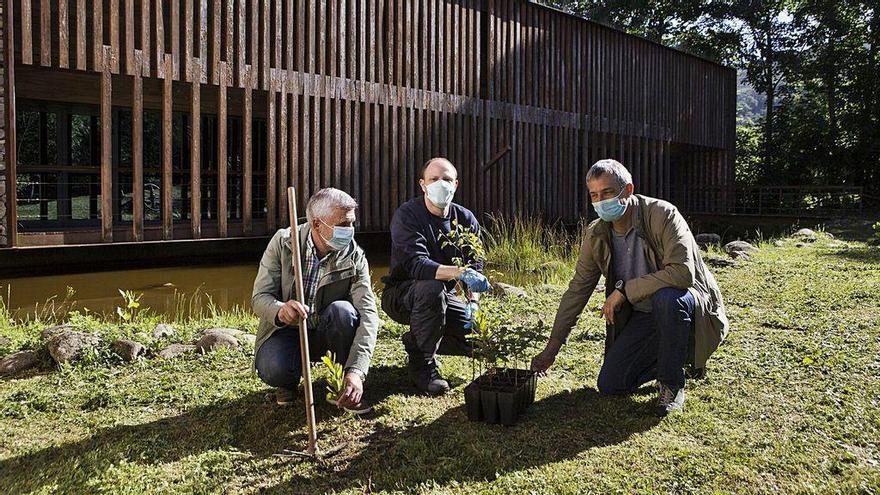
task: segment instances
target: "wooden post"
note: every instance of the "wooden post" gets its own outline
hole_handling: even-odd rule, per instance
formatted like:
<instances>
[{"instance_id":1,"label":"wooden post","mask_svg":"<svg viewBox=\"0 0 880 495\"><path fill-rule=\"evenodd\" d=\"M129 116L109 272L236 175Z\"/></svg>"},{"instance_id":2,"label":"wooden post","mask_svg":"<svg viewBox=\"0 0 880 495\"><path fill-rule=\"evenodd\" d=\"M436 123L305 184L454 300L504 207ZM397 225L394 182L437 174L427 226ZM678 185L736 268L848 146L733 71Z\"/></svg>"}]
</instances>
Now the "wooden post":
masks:
<instances>
[{"instance_id":1,"label":"wooden post","mask_svg":"<svg viewBox=\"0 0 880 495\"><path fill-rule=\"evenodd\" d=\"M307 424L308 430L308 441L307 454L312 455L316 454L317 443L314 399L310 371L307 323L304 318L299 325L301 364L302 374L304 385L304 392ZM291 234L291 245L296 297L302 304L306 304L304 290L300 249L297 232L297 213L296 192L294 187L288 187L287 193L288 197L289 215Z\"/></svg>"},{"instance_id":2,"label":"wooden post","mask_svg":"<svg viewBox=\"0 0 880 495\"><path fill-rule=\"evenodd\" d=\"M131 162L132 166L132 193L133 239L138 242L143 240L144 228L144 193L143 150L143 86L142 77L143 53L139 50L135 50L133 63L132 120L132 146L131 150L132 156Z\"/></svg>"},{"instance_id":3,"label":"wooden post","mask_svg":"<svg viewBox=\"0 0 880 495\"><path fill-rule=\"evenodd\" d=\"M104 46L100 63L102 67L102 72L100 86L101 102L100 106L101 118L101 163L100 167L101 185L102 242L113 242L113 216L112 212L113 206L112 160L112 114L111 110L112 100L112 86L111 71L113 51L110 46Z\"/></svg>"},{"instance_id":4,"label":"wooden post","mask_svg":"<svg viewBox=\"0 0 880 495\"><path fill-rule=\"evenodd\" d=\"M14 39L14 21L13 8L14 2L6 2L4 6L6 17L4 21L4 33L6 37L4 41L5 79L5 105L6 113L5 117L6 141L6 195L7 247L15 247L17 243L17 182L16 115Z\"/></svg>"}]
</instances>

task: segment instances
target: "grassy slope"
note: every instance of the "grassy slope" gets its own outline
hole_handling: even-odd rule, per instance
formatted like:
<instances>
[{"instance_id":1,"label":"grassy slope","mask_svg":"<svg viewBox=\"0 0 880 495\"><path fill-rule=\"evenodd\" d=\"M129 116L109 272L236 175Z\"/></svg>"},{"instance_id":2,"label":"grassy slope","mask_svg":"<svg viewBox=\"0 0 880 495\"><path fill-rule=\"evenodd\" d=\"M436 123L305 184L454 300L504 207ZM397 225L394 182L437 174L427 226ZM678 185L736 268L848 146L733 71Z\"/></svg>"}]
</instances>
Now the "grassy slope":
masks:
<instances>
[{"instance_id":1,"label":"grassy slope","mask_svg":"<svg viewBox=\"0 0 880 495\"><path fill-rule=\"evenodd\" d=\"M506 493L511 491L562 492L877 492L880 487L880 249L853 243L842 247L826 239L799 249L790 240L780 249L766 244L752 261L715 271L726 298L733 331L711 362L708 378L689 384L686 412L661 421L650 415L654 394L648 387L633 397L605 398L594 392L603 341L596 296L550 376L539 383L538 400L514 428L467 422L461 389L471 376L467 360L446 357L443 370L457 389L445 398L416 397L407 386L397 324L384 327L368 384L368 396L377 403L374 416L360 420L341 415L323 404L319 408L319 434L324 448L342 448L324 460L315 462L274 456L283 449L304 447L302 408L280 409L264 399L266 389L250 371L251 352L223 352L162 362L156 359L123 366L107 356L96 356L90 365L0 381L0 492L163 492L267 491L311 493L372 490ZM537 314L531 314L520 304L505 304L504 310L527 321L551 320L563 286L532 286ZM229 315L185 326L185 335L207 324L227 324L255 328L253 317ZM3 330L13 339L6 347L34 345L32 327Z\"/></svg>"}]
</instances>

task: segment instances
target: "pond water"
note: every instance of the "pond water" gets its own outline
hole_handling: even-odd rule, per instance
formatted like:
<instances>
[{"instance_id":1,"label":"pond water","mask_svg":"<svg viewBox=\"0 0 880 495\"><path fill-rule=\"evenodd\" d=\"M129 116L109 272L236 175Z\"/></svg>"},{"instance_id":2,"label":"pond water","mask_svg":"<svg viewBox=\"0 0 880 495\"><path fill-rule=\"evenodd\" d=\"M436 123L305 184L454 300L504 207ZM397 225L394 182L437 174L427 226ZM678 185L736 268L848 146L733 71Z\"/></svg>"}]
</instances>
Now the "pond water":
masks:
<instances>
[{"instance_id":1,"label":"pond water","mask_svg":"<svg viewBox=\"0 0 880 495\"><path fill-rule=\"evenodd\" d=\"M203 310L210 302L222 309L229 309L238 306L249 309L253 283L258 267L258 262L244 264L233 264L218 266L196 266L152 268L88 273L0 279L0 295L15 318L32 317L38 313L54 310L62 315L71 310L88 308L93 313L113 313L118 306L124 306L118 290L130 290L141 294L141 307L149 307L153 312L172 315L181 310ZM374 284L380 284L379 280L388 270L387 257L375 259L371 266ZM68 286L73 290L73 294L67 298Z\"/></svg>"}]
</instances>

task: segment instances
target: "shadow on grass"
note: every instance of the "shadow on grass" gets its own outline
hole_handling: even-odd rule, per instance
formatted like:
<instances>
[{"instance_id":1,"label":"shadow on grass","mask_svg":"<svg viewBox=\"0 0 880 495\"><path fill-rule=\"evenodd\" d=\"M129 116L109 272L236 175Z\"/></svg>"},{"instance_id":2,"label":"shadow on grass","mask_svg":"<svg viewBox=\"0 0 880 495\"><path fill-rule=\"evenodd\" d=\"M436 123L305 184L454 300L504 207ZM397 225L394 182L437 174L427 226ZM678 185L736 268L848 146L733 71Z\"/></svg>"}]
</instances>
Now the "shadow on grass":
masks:
<instances>
[{"instance_id":1,"label":"shadow on grass","mask_svg":"<svg viewBox=\"0 0 880 495\"><path fill-rule=\"evenodd\" d=\"M305 439L290 433L304 427L301 392L292 408L279 408L263 389L235 399L193 408L183 414L137 425L122 425L99 430L83 440L50 447L13 458L0 461L0 493L22 493L45 490L52 491L88 491L88 480L124 460L137 463L154 465L181 460L186 457L214 450L245 452L258 459L270 457L290 447L304 447ZM377 366L372 368L370 387L365 392L369 400L378 403L396 390L389 384L399 382L404 371L396 367ZM324 402L324 389L315 387L319 436L323 428L331 427L325 419L337 413L335 407Z\"/></svg>"},{"instance_id":2,"label":"shadow on grass","mask_svg":"<svg viewBox=\"0 0 880 495\"><path fill-rule=\"evenodd\" d=\"M399 429L377 424L375 430L360 441L367 445L354 451L329 460L322 471L326 473L313 478L295 477L285 484L272 487L268 492L283 493L316 493L358 486L375 490L413 490L426 483L442 485L494 479L501 474L540 466L580 456L593 449L621 443L634 434L648 430L659 422L650 403L637 402L631 397L604 397L591 388L544 398L531 406L514 427L468 422L464 406L453 407L431 423ZM640 390L636 395L647 393Z\"/></svg>"},{"instance_id":3,"label":"shadow on grass","mask_svg":"<svg viewBox=\"0 0 880 495\"><path fill-rule=\"evenodd\" d=\"M872 245L874 246L859 247L842 249L826 253L826 256L841 258L851 261L874 264L880 264L880 245Z\"/></svg>"}]
</instances>

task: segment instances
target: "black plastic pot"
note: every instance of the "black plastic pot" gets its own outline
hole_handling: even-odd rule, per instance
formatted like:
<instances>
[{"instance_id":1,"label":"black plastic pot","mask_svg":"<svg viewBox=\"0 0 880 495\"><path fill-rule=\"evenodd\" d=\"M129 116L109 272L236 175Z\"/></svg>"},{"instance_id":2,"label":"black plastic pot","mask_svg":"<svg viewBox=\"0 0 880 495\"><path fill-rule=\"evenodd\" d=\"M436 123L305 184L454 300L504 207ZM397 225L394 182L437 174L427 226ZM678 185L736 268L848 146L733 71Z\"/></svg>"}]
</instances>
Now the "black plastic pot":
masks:
<instances>
[{"instance_id":1,"label":"black plastic pot","mask_svg":"<svg viewBox=\"0 0 880 495\"><path fill-rule=\"evenodd\" d=\"M515 424L521 412L534 402L537 380L537 375L530 370L508 369L493 369L477 378L465 388L465 400L468 417L471 421L484 421L488 423L498 423L509 425Z\"/></svg>"}]
</instances>

